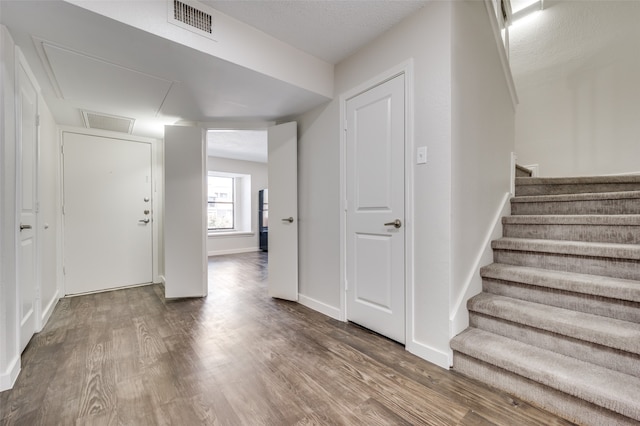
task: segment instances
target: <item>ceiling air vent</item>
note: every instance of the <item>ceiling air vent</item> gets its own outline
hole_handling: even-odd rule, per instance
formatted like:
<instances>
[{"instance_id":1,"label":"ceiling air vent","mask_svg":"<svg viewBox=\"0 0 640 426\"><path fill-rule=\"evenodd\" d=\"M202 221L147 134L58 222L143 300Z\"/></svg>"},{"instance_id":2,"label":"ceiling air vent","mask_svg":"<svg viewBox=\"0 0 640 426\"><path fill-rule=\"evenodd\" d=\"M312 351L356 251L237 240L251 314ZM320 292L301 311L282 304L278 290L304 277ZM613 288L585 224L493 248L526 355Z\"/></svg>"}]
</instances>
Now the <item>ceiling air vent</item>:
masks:
<instances>
[{"instance_id":1,"label":"ceiling air vent","mask_svg":"<svg viewBox=\"0 0 640 426\"><path fill-rule=\"evenodd\" d=\"M122 117L86 111L82 111L84 123L87 128L104 130L125 133L131 134L132 133L135 120L131 118Z\"/></svg>"},{"instance_id":2,"label":"ceiling air vent","mask_svg":"<svg viewBox=\"0 0 640 426\"><path fill-rule=\"evenodd\" d=\"M213 39L213 16L211 13L204 11L205 7L194 2L185 2L177 0L170 1L169 14L169 22L193 32Z\"/></svg>"}]
</instances>

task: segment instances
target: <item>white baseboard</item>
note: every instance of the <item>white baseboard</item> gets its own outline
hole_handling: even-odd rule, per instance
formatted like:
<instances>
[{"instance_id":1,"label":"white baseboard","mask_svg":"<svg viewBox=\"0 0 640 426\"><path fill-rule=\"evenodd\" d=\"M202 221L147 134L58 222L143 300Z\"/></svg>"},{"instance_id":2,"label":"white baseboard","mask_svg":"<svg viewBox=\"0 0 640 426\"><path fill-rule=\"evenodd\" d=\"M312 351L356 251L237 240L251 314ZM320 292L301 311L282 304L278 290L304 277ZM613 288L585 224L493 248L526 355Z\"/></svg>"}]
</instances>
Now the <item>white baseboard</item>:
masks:
<instances>
[{"instance_id":1,"label":"white baseboard","mask_svg":"<svg viewBox=\"0 0 640 426\"><path fill-rule=\"evenodd\" d=\"M243 253L256 252L260 250L259 247L251 247L247 248L235 249L224 250L220 250L208 251L208 257L232 254L239 254Z\"/></svg>"},{"instance_id":2,"label":"white baseboard","mask_svg":"<svg viewBox=\"0 0 640 426\"><path fill-rule=\"evenodd\" d=\"M303 305L309 308L319 312L332 318L340 321L340 308L331 306L304 295L299 294L298 298L298 302Z\"/></svg>"},{"instance_id":3,"label":"white baseboard","mask_svg":"<svg viewBox=\"0 0 640 426\"><path fill-rule=\"evenodd\" d=\"M5 372L2 374L0 374L0 392L11 389L13 386L20 372L21 367L20 362L20 356L17 356L9 365Z\"/></svg>"},{"instance_id":4,"label":"white baseboard","mask_svg":"<svg viewBox=\"0 0 640 426\"><path fill-rule=\"evenodd\" d=\"M59 293L57 290L54 296L49 302L45 308L42 313L41 320L42 329L46 325L54 310L56 305L60 298Z\"/></svg>"},{"instance_id":5,"label":"white baseboard","mask_svg":"<svg viewBox=\"0 0 640 426\"><path fill-rule=\"evenodd\" d=\"M502 237L502 217L510 214L510 203L511 193L505 193L501 202L496 211L492 222L484 238L483 243L479 248L475 261L466 278L465 284L450 314L449 327L450 339L468 327L469 322L469 318L466 304L469 299L482 291L482 280L479 273L480 268L485 265L493 262L493 252L491 248L491 242L495 239Z\"/></svg>"},{"instance_id":6,"label":"white baseboard","mask_svg":"<svg viewBox=\"0 0 640 426\"><path fill-rule=\"evenodd\" d=\"M441 351L419 342L413 340L406 343L405 348L407 351L423 359L444 369L449 369L452 364L452 357L449 351L445 352Z\"/></svg>"}]
</instances>

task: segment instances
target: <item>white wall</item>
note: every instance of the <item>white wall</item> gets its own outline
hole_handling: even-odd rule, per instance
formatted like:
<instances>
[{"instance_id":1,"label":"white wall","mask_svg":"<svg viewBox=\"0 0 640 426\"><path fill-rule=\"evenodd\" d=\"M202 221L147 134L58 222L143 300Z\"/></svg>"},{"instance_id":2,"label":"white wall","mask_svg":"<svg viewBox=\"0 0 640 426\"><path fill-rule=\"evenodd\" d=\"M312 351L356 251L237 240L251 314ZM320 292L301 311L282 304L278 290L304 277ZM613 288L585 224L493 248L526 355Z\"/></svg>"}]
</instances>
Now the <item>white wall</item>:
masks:
<instances>
[{"instance_id":1,"label":"white wall","mask_svg":"<svg viewBox=\"0 0 640 426\"><path fill-rule=\"evenodd\" d=\"M14 43L5 26L0 26L0 60L1 108L0 117L2 126L0 146L2 165L0 182L2 182L0 212L0 252L1 256L0 267L0 343L0 391L10 388L17 377L20 367L20 355L18 339L18 324L16 276L16 259L15 255L17 222L16 215L16 175L15 162L16 144L15 121L15 68Z\"/></svg>"},{"instance_id":2,"label":"white wall","mask_svg":"<svg viewBox=\"0 0 640 426\"><path fill-rule=\"evenodd\" d=\"M428 164L414 166L412 179L414 220L414 278L408 285L413 292L413 304L407 308L413 312L413 331L407 338L406 349L445 368L450 365L450 314L458 299L466 297L468 274L474 269L478 257L485 252L487 236L502 209L504 196L509 189L510 152L513 148L513 108L484 2L430 2L420 11L336 66L334 101L299 117L300 297L340 309L340 184L339 180L340 138L339 95L412 58L414 65L414 89L412 94L414 113L413 141L408 146L413 154L418 146L428 146Z\"/></svg>"},{"instance_id":3,"label":"white wall","mask_svg":"<svg viewBox=\"0 0 640 426\"><path fill-rule=\"evenodd\" d=\"M243 174L251 177L250 209L248 213L250 216L250 231L240 233L235 235L228 233L213 236L209 235L207 241L207 250L209 256L225 254L239 253L255 251L259 250L258 215L258 191L268 187L268 172L267 164L249 161L245 161L214 157L208 157L208 171L212 171Z\"/></svg>"},{"instance_id":4,"label":"white wall","mask_svg":"<svg viewBox=\"0 0 640 426\"><path fill-rule=\"evenodd\" d=\"M591 45L599 49L588 57L578 56L581 47L576 44L577 58L567 57L566 62L540 72L545 76L543 80L530 75L515 75L520 101L516 115L516 147L519 164L539 164L540 176L568 176L634 173L640 172L640 64L637 24L638 10L636 2L615 2L610 5L604 2L560 2L542 12L549 15L543 22L552 24L555 12L576 15L585 15L588 26L582 25L580 19L573 20L572 32L585 40L592 38L591 22L598 22L598 8L607 14L629 12L607 36L592 40ZM517 30L524 35L536 30L533 21L530 28L518 25Z\"/></svg>"},{"instance_id":5,"label":"white wall","mask_svg":"<svg viewBox=\"0 0 640 426\"><path fill-rule=\"evenodd\" d=\"M413 151L416 145L427 145L429 152L429 163L416 168L413 178L414 190L415 286L413 307L415 328L407 340L407 348L442 366L448 366L448 320L450 264L451 124L451 93L450 44L451 6L450 2L433 2L427 4L423 9L344 61L337 65L334 101L299 118L300 129L299 133L300 295L318 302L340 309L340 193L339 170L340 149L339 120L339 95L410 59L414 59L415 85L413 95L415 116L414 144L410 142L409 149Z\"/></svg>"},{"instance_id":6,"label":"white wall","mask_svg":"<svg viewBox=\"0 0 640 426\"><path fill-rule=\"evenodd\" d=\"M453 11L453 22L452 151L452 176L451 317L451 332L455 335L468 326L467 299L481 291L480 267L493 262L490 240L500 237L502 233L500 218L510 210L509 200L511 169L511 154L514 150L514 126L515 106L512 100L507 80L511 75L505 75L485 5L481 2L456 2Z\"/></svg>"}]
</instances>

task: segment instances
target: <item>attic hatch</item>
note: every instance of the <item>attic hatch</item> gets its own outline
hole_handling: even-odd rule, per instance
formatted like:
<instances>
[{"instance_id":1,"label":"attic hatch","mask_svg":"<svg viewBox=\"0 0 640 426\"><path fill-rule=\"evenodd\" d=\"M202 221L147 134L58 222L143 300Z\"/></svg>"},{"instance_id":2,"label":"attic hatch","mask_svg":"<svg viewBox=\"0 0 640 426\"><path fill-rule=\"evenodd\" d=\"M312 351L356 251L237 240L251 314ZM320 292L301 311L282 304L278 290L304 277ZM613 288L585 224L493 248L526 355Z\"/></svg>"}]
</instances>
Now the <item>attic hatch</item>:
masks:
<instances>
[{"instance_id":1,"label":"attic hatch","mask_svg":"<svg viewBox=\"0 0 640 426\"><path fill-rule=\"evenodd\" d=\"M178 0L170 0L168 10L168 21L173 24L195 33L209 38L213 40L213 14L206 11L206 7L193 1L186 2Z\"/></svg>"},{"instance_id":2,"label":"attic hatch","mask_svg":"<svg viewBox=\"0 0 640 426\"><path fill-rule=\"evenodd\" d=\"M131 118L122 117L86 111L82 111L84 123L87 128L104 130L125 133L130 134L132 133L135 120Z\"/></svg>"}]
</instances>

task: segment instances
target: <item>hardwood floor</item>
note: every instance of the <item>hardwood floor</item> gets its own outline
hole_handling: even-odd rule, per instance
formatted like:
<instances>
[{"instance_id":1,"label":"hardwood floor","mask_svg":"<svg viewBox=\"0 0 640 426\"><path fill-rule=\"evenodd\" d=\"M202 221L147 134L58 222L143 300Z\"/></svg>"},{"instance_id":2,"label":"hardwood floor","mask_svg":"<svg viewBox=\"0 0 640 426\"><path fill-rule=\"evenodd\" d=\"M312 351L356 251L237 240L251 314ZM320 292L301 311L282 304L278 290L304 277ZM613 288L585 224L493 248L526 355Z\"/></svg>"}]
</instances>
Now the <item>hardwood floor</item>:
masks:
<instances>
[{"instance_id":1,"label":"hardwood floor","mask_svg":"<svg viewBox=\"0 0 640 426\"><path fill-rule=\"evenodd\" d=\"M263 252L212 258L209 264L209 297L165 302L161 287L156 285L62 299L44 330L33 338L23 355L21 373L13 389L0 394L0 425L11 425L341 425L569 425L565 421L452 372L438 368L406 352L402 346L359 327L333 320L298 304L268 298L266 290L266 259Z\"/></svg>"}]
</instances>

